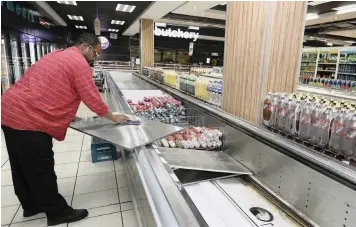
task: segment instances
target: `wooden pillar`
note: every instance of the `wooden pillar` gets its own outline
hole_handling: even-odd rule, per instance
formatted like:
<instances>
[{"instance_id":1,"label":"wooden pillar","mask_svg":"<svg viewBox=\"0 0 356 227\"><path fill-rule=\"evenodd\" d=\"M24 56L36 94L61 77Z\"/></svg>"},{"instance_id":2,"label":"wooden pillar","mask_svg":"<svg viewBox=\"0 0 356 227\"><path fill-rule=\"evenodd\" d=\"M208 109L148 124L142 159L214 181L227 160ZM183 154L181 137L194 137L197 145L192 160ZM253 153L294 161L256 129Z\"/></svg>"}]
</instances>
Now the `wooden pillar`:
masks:
<instances>
[{"instance_id":1,"label":"wooden pillar","mask_svg":"<svg viewBox=\"0 0 356 227\"><path fill-rule=\"evenodd\" d=\"M252 2L245 1L237 2L232 2L227 3L227 17L225 43L224 76L223 110L253 123L258 123L263 99L269 91L274 92L294 92L296 88L297 76L299 72L307 4L306 2L289 2L285 1L277 2L270 2L266 1Z\"/></svg>"},{"instance_id":2,"label":"wooden pillar","mask_svg":"<svg viewBox=\"0 0 356 227\"><path fill-rule=\"evenodd\" d=\"M143 67L148 66L153 67L154 63L154 21L150 19L141 19L140 22L140 63L141 73Z\"/></svg>"}]
</instances>

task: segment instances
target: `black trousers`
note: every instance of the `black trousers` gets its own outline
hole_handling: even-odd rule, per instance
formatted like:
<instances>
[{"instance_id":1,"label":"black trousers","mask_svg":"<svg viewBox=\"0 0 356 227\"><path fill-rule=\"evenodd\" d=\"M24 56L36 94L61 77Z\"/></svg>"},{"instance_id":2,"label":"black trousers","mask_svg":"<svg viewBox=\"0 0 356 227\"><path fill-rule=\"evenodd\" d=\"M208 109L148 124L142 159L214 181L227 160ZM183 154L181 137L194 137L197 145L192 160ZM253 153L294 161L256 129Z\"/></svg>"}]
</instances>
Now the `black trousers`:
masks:
<instances>
[{"instance_id":1,"label":"black trousers","mask_svg":"<svg viewBox=\"0 0 356 227\"><path fill-rule=\"evenodd\" d=\"M52 137L45 133L36 131L26 131L13 129L5 126L2 126L8 151L12 174L13 183L15 192L23 208L29 210L35 210L46 213L47 215L52 217L62 214L67 207L66 200L58 193L57 178L54 169L54 154L52 148Z\"/></svg>"}]
</instances>

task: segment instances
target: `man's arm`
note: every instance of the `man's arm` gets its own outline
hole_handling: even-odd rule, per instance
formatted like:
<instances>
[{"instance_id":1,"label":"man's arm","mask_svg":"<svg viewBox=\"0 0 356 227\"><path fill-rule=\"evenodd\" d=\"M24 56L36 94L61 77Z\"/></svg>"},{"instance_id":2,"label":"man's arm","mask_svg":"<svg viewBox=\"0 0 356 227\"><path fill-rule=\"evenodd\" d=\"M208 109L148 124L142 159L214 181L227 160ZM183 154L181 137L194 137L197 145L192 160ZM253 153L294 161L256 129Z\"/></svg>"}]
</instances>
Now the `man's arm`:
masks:
<instances>
[{"instance_id":1,"label":"man's arm","mask_svg":"<svg viewBox=\"0 0 356 227\"><path fill-rule=\"evenodd\" d=\"M128 120L128 117L124 115L113 115L109 110L108 106L104 102L101 97L99 92L92 78L92 72L91 68L85 70L74 75L74 81L76 89L81 99L87 107L98 115L118 123L123 122Z\"/></svg>"}]
</instances>

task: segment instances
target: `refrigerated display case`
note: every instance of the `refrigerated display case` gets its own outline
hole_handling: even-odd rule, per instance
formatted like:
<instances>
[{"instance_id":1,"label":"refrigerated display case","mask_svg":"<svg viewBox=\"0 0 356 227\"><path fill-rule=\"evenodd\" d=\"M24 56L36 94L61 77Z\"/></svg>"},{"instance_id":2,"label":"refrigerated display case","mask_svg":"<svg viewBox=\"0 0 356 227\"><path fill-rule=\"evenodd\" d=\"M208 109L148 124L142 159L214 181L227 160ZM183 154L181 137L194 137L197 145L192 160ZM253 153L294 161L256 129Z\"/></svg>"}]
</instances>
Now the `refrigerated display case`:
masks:
<instances>
[{"instance_id":1,"label":"refrigerated display case","mask_svg":"<svg viewBox=\"0 0 356 227\"><path fill-rule=\"evenodd\" d=\"M36 45L34 40L30 40L29 43L29 49L30 57L31 65L35 63L37 61L36 56L37 58L36 53Z\"/></svg>"},{"instance_id":2,"label":"refrigerated display case","mask_svg":"<svg viewBox=\"0 0 356 227\"><path fill-rule=\"evenodd\" d=\"M326 227L353 226L356 212L356 174L355 169L315 151L235 117L219 109L206 104L177 90L138 73L130 73L104 72L109 92L104 95L111 111L130 114L134 114L126 99L134 99L134 93L143 96L153 95L146 90L157 90L161 93L165 93L180 101L186 110L187 128L196 125L219 129L223 134L223 145L220 151L192 150L159 147L158 141L131 150L120 149L128 181L128 187L136 215L140 226L218 226L236 226L236 222L243 226L321 226ZM136 126L128 126L127 133L137 136ZM244 167L237 171L231 171L230 167L235 168L240 165Z\"/></svg>"},{"instance_id":3,"label":"refrigerated display case","mask_svg":"<svg viewBox=\"0 0 356 227\"><path fill-rule=\"evenodd\" d=\"M41 40L36 38L36 50L37 62L43 55L42 50L42 46L40 41Z\"/></svg>"},{"instance_id":4,"label":"refrigerated display case","mask_svg":"<svg viewBox=\"0 0 356 227\"><path fill-rule=\"evenodd\" d=\"M22 59L20 52L20 48L19 46L20 42L19 37L13 34L10 34L10 41L11 57L13 68L14 78L14 82L18 81L20 79L24 72L24 67Z\"/></svg>"},{"instance_id":5,"label":"refrigerated display case","mask_svg":"<svg viewBox=\"0 0 356 227\"><path fill-rule=\"evenodd\" d=\"M24 34L21 34L21 47L22 59L24 66L24 73L31 65L30 48L29 43L30 41L28 35Z\"/></svg>"},{"instance_id":6,"label":"refrigerated display case","mask_svg":"<svg viewBox=\"0 0 356 227\"><path fill-rule=\"evenodd\" d=\"M9 64L8 54L8 48L7 44L5 40L6 39L4 34L2 34L1 41L1 93L4 93L12 84L12 68Z\"/></svg>"}]
</instances>

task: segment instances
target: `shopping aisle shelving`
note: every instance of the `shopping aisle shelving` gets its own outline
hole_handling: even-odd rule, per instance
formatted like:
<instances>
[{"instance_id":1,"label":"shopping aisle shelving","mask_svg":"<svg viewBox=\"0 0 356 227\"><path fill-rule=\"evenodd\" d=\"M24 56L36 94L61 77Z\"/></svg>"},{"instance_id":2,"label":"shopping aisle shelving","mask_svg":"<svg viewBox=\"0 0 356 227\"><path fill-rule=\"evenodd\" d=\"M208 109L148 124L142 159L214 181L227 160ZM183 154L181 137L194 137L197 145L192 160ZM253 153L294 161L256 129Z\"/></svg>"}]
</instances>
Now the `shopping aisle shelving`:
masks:
<instances>
[{"instance_id":1,"label":"shopping aisle shelving","mask_svg":"<svg viewBox=\"0 0 356 227\"><path fill-rule=\"evenodd\" d=\"M137 225L125 174L122 159L99 163L91 164L91 155L90 151L91 137L76 131L69 129L65 140L61 142L54 141L53 147L55 160L55 169L58 179L57 181L60 193L64 196L68 203L75 208L85 208L89 210L89 217L81 221L69 224L58 225L58 227L77 227L81 226L90 227L96 227L100 226L111 227L136 227ZM2 202L1 226L10 227L43 227L47 226L47 221L44 213L42 213L30 218L24 218L22 215L23 211L17 198L14 192L11 174L11 170L5 142L2 134L1 153L1 158L2 174L1 185L2 189L1 194ZM82 117L95 115L85 105L81 104L79 109L77 115Z\"/></svg>"}]
</instances>

